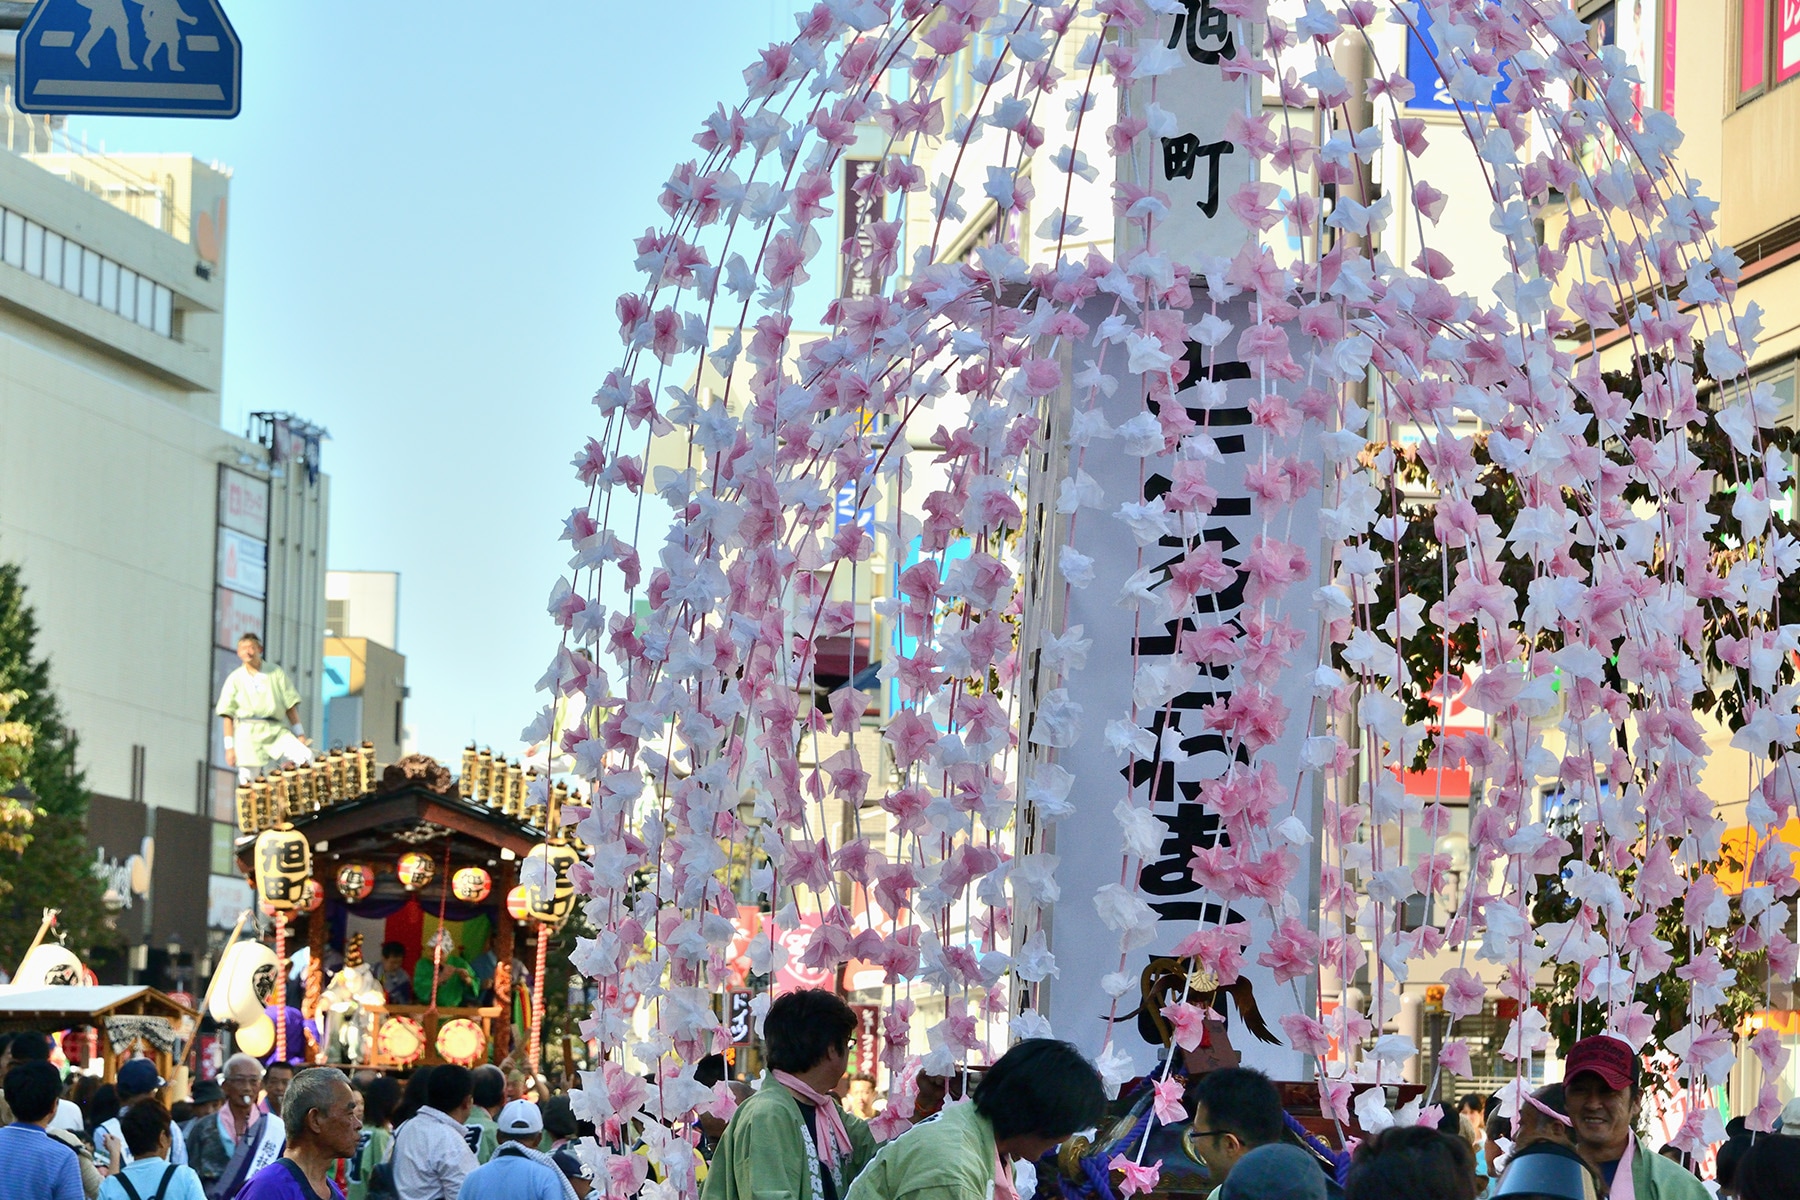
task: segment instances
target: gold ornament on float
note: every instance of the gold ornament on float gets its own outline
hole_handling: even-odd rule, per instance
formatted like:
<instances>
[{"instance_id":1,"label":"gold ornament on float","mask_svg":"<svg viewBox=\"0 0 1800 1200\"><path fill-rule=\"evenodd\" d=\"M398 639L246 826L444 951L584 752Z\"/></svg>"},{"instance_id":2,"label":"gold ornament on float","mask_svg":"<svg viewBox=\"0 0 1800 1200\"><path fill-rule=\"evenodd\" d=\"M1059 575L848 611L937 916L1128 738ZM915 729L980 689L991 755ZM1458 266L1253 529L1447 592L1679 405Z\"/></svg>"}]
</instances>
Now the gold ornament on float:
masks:
<instances>
[{"instance_id":1,"label":"gold ornament on float","mask_svg":"<svg viewBox=\"0 0 1800 1200\"><path fill-rule=\"evenodd\" d=\"M408 1016L390 1016L382 1024L376 1038L377 1049L382 1056L404 1066L412 1065L421 1055L425 1045L423 1026Z\"/></svg>"},{"instance_id":2,"label":"gold ornament on float","mask_svg":"<svg viewBox=\"0 0 1800 1200\"><path fill-rule=\"evenodd\" d=\"M410 891L417 891L430 883L435 875L435 865L431 857L418 851L412 851L401 855L397 865L397 875L404 887Z\"/></svg>"},{"instance_id":3,"label":"gold ornament on float","mask_svg":"<svg viewBox=\"0 0 1800 1200\"><path fill-rule=\"evenodd\" d=\"M305 884L311 873L310 846L305 835L291 828L264 830L257 838L254 846L255 878L258 899L265 910L273 912L291 911L298 908L305 896Z\"/></svg>"},{"instance_id":4,"label":"gold ornament on float","mask_svg":"<svg viewBox=\"0 0 1800 1200\"><path fill-rule=\"evenodd\" d=\"M481 1027L476 1021L466 1018L458 1018L446 1022L440 1027L436 1041L437 1052L446 1062L466 1067L485 1061L487 1048L487 1039Z\"/></svg>"}]
</instances>

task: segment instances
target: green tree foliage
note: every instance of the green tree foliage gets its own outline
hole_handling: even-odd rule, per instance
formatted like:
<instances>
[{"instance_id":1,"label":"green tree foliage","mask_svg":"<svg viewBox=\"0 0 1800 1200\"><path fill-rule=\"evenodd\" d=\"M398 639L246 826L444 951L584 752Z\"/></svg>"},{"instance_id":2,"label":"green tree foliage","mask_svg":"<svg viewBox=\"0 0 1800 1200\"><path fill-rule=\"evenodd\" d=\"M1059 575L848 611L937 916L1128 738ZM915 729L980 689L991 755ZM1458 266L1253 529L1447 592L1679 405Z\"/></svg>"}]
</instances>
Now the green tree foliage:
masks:
<instances>
[{"instance_id":1,"label":"green tree foliage","mask_svg":"<svg viewBox=\"0 0 1800 1200\"><path fill-rule=\"evenodd\" d=\"M1471 622L1446 631L1431 616L1457 581L1456 570L1464 552L1441 541L1433 526L1435 496L1430 492L1429 473L1414 447L1396 442L1370 446L1368 456L1390 455L1392 484L1379 509L1383 516L1397 514L1410 522L1396 547L1391 565L1380 573L1374 615L1376 623L1389 619L1397 595L1422 599L1423 626L1399 645L1409 676L1399 689L1409 723L1436 720L1431 688L1442 672L1456 678L1481 660L1475 623ZM1737 528L1731 515L1738 471L1730 441L1711 419L1722 399L1717 391L1699 398L1700 424L1687 432L1699 469L1712 475L1716 489L1706 508L1719 521L1713 530L1714 571L1722 576L1746 550L1724 531ZM1716 651L1720 636L1742 634L1739 612L1724 598L1702 600L1708 690L1699 695L1699 709L1733 729L1741 726L1743 697L1749 693L1749 671L1721 661ZM1514 475L1491 462L1485 428L1470 440L1483 491L1471 501L1477 515L1491 518L1502 535L1511 530L1525 502ZM1636 452L1647 451L1656 435L1649 418L1639 414L1624 428L1622 436L1599 436L1599 422L1590 422L1585 438L1600 454L1600 469L1631 467ZM1516 594L1522 610L1536 569L1526 558L1509 556L1501 562L1500 582ZM1784 425L1761 433L1764 446L1791 460L1800 444L1800 428ZM1641 392L1640 373L1608 373L1602 375L1608 390L1635 402ZM1800 602L1800 577L1784 578L1776 602L1786 607ZM1800 522L1789 521L1778 504L1769 531L1800 538ZM1654 499L1645 484L1633 483L1623 492L1627 503L1648 503ZM1548 629L1539 634L1534 649L1552 651L1562 646L1561 634ZM1568 553L1585 571L1591 570L1593 546L1576 544ZM1424 739L1414 766L1423 770L1434 739ZM1583 511L1586 499L1571 492L1564 496L1572 511ZM1605 686L1627 689L1609 662ZM1785 663L1782 683L1793 682L1794 664ZM1578 397L1576 411L1591 413L1591 405Z\"/></svg>"},{"instance_id":2,"label":"green tree foliage","mask_svg":"<svg viewBox=\"0 0 1800 1200\"><path fill-rule=\"evenodd\" d=\"M30 744L18 779L38 797L28 845L18 854L0 852L0 961L8 971L14 969L38 927L43 907L59 908L58 930L77 954L119 942L102 898L103 888L91 869L86 834L88 796L76 760L77 736L65 726L51 685L48 661L36 656L37 627L16 564L0 564L0 693L22 692L6 718L31 730Z\"/></svg>"},{"instance_id":3,"label":"green tree foliage","mask_svg":"<svg viewBox=\"0 0 1800 1200\"><path fill-rule=\"evenodd\" d=\"M30 843L30 829L36 815L32 806L7 794L16 788L25 771L34 738L34 730L24 722L9 719L10 712L25 695L21 691L0 691L0 852L22 853ZM0 880L0 895L6 888L4 880Z\"/></svg>"},{"instance_id":4,"label":"green tree foliage","mask_svg":"<svg viewBox=\"0 0 1800 1200\"><path fill-rule=\"evenodd\" d=\"M1477 629L1472 622L1447 631L1432 618L1451 587L1464 552L1441 542L1433 526L1435 502L1427 468L1414 447L1396 442L1369 447L1370 462L1390 467L1391 485L1381 506L1382 516L1398 515L1409 521L1381 578L1371 616L1375 625L1390 618L1398 596L1420 598L1423 626L1399 644L1408 674L1399 691L1410 723L1438 720L1433 686L1443 673L1455 678L1481 663ZM1653 1019L1655 1045L1689 1024L1689 984L1675 973L1710 945L1737 971L1737 982L1726 989L1726 1003L1715 1015L1730 1030L1750 1010L1763 1005L1767 956L1734 899L1726 927L1693 936L1683 924L1681 900L1656 914L1656 937L1670 947L1670 968L1637 984L1633 995ZM1723 398L1717 390L1699 397L1700 420L1687 433L1700 470L1711 474L1714 493L1705 507L1718 520L1712 532L1712 570L1722 577L1748 549L1735 539L1732 512L1739 470L1730 441L1712 419ZM1742 635L1741 612L1725 598L1702 600L1706 690L1697 697L1697 710L1734 730L1743 724L1743 697L1749 693L1748 670L1723 662L1717 653L1721 637ZM1562 964L1532 996L1544 1010L1561 1054L1577 1039L1604 1029L1604 1006L1578 1001L1579 969ZM1515 477L1491 460L1485 428L1470 439L1482 487L1472 507L1506 535L1526 502ZM1589 422L1585 439L1597 453L1593 470L1625 469L1651 450L1657 434L1649 418L1639 412L1619 434L1601 435L1600 421ZM1532 903L1535 925L1572 920L1579 908L1556 875L1541 877ZM1508 557L1501 562L1500 580L1524 605L1537 568L1523 557ZM1764 446L1791 462L1800 442L1800 429L1785 425L1761 432ZM1641 396L1640 381L1654 366L1636 372L1603 374L1607 390L1635 403ZM1554 828L1573 847L1561 865L1584 861L1602 870L1598 852L1584 854L1579 827ZM1790 612L1800 603L1800 576L1784 579L1775 602ZM1800 538L1800 527L1776 505L1769 532ZM1546 630L1536 636L1534 650L1555 651L1564 643L1560 631ZM1626 503L1651 504L1654 499L1646 485L1635 483L1624 489ZM1592 567L1593 546L1577 544L1567 552L1586 574ZM1602 684L1621 693L1633 689L1609 661ZM1425 738L1413 766L1426 769L1435 738ZM1563 497L1574 511L1583 511L1587 498L1568 491ZM1794 663L1783 661L1782 683L1793 682ZM1629 894L1636 872L1628 868L1619 881ZM1742 870L1728 850L1720 867ZM1708 378L1696 353L1696 379ZM1578 398L1576 409L1591 413L1591 404ZM1631 781L1610 780L1615 788Z\"/></svg>"}]
</instances>

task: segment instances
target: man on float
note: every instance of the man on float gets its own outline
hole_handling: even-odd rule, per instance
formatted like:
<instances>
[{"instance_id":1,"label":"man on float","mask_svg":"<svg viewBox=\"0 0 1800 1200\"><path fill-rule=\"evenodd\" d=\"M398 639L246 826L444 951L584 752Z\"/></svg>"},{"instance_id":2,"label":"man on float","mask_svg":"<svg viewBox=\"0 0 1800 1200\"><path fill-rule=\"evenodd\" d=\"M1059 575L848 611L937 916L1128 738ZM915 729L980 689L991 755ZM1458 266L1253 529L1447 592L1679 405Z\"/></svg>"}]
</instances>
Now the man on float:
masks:
<instances>
[{"instance_id":1,"label":"man on float","mask_svg":"<svg viewBox=\"0 0 1800 1200\"><path fill-rule=\"evenodd\" d=\"M255 633L246 633L238 640L237 653L241 666L230 673L223 686L216 711L223 721L223 741L228 765L237 768L240 784L249 782L271 765L304 765L314 759L298 711L300 698L280 666L263 662L263 642Z\"/></svg>"}]
</instances>

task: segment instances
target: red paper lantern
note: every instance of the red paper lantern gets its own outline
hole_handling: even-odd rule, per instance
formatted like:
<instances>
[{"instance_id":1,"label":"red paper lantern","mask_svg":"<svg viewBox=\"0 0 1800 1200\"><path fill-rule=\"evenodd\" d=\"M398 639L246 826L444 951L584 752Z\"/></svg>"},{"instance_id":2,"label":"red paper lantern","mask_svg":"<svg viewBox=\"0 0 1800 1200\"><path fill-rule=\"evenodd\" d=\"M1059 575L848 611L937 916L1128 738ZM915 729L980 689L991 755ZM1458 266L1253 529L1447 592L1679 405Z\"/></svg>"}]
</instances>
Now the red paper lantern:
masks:
<instances>
[{"instance_id":1,"label":"red paper lantern","mask_svg":"<svg viewBox=\"0 0 1800 1200\"><path fill-rule=\"evenodd\" d=\"M353 903L366 899L373 891L375 884L375 868L371 864L356 862L342 864L336 872L336 882L341 894L346 901Z\"/></svg>"},{"instance_id":2,"label":"red paper lantern","mask_svg":"<svg viewBox=\"0 0 1800 1200\"><path fill-rule=\"evenodd\" d=\"M485 869L478 867L465 867L455 872L452 878L452 894L457 900L467 903L477 903L485 899L490 893L492 886L491 876Z\"/></svg>"},{"instance_id":3,"label":"red paper lantern","mask_svg":"<svg viewBox=\"0 0 1800 1200\"><path fill-rule=\"evenodd\" d=\"M397 865L397 874L404 887L410 891L417 891L430 883L435 874L435 865L430 856L420 852L413 851L401 855Z\"/></svg>"}]
</instances>

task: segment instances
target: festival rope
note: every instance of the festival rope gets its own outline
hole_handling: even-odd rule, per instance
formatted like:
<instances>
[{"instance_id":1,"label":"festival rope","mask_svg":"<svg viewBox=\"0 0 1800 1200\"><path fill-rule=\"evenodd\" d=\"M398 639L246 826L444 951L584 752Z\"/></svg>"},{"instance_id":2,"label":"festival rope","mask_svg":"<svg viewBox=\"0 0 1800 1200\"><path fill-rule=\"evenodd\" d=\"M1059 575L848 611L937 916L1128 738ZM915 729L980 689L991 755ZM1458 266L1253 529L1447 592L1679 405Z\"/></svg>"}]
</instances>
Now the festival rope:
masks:
<instances>
[{"instance_id":1,"label":"festival rope","mask_svg":"<svg viewBox=\"0 0 1800 1200\"><path fill-rule=\"evenodd\" d=\"M549 932L549 923L538 922L537 928L536 972L532 988L532 1025L528 1056L530 1071L534 1077L538 1074L541 1062L542 1040L546 1009L545 999Z\"/></svg>"},{"instance_id":2,"label":"festival rope","mask_svg":"<svg viewBox=\"0 0 1800 1200\"><path fill-rule=\"evenodd\" d=\"M451 842L447 837L444 855L444 866L440 881L440 902L438 916L438 928L432 939L432 983L428 1013L435 1018L443 957L442 936L444 932L450 881L449 875Z\"/></svg>"},{"instance_id":3,"label":"festival rope","mask_svg":"<svg viewBox=\"0 0 1800 1200\"><path fill-rule=\"evenodd\" d=\"M286 912L278 909L274 912L275 930L275 947L277 960L276 981L275 1062L287 1063L286 1020L286 995L287 973L286 940Z\"/></svg>"}]
</instances>

